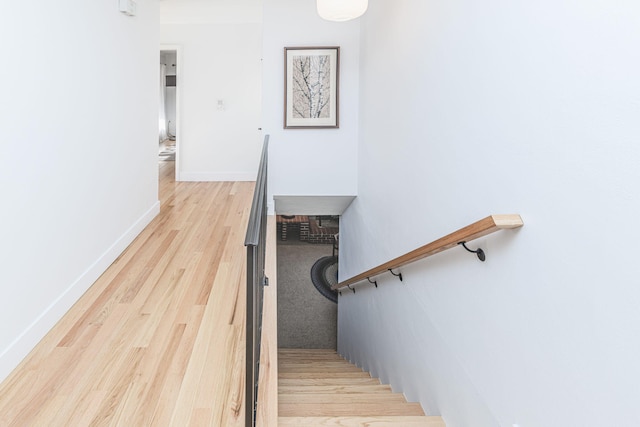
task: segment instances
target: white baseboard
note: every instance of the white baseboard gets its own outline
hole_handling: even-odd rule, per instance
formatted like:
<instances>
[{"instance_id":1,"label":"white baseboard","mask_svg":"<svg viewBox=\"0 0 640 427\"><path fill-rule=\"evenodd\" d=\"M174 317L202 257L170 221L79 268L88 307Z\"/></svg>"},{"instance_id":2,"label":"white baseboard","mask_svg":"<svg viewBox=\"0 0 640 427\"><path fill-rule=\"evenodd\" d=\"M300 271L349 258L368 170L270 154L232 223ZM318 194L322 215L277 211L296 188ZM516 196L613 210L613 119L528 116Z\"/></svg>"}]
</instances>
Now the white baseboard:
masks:
<instances>
[{"instance_id":1,"label":"white baseboard","mask_svg":"<svg viewBox=\"0 0 640 427\"><path fill-rule=\"evenodd\" d=\"M158 201L146 212L109 248L74 282L60 295L0 354L0 382L6 378L87 290L140 233L160 212L160 202Z\"/></svg>"},{"instance_id":2,"label":"white baseboard","mask_svg":"<svg viewBox=\"0 0 640 427\"><path fill-rule=\"evenodd\" d=\"M210 182L213 181L255 181L257 176L257 172L186 172L182 171L180 174L180 181Z\"/></svg>"}]
</instances>

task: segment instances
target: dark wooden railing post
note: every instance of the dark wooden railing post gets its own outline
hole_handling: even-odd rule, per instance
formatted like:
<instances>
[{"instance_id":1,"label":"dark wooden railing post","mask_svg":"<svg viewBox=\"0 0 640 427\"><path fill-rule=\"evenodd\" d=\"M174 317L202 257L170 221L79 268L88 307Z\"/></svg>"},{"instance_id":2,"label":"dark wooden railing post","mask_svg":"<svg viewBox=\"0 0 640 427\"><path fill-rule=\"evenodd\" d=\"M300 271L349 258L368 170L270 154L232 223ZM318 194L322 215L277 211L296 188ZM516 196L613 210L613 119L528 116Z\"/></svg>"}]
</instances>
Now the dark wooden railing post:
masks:
<instances>
[{"instance_id":1,"label":"dark wooden railing post","mask_svg":"<svg viewBox=\"0 0 640 427\"><path fill-rule=\"evenodd\" d=\"M260 353L261 329L263 298L263 287L269 283L265 273L265 258L267 219L267 177L268 147L269 135L265 137L257 178L245 242L247 250L247 281L246 304L246 366L245 389L245 427L255 427Z\"/></svg>"}]
</instances>

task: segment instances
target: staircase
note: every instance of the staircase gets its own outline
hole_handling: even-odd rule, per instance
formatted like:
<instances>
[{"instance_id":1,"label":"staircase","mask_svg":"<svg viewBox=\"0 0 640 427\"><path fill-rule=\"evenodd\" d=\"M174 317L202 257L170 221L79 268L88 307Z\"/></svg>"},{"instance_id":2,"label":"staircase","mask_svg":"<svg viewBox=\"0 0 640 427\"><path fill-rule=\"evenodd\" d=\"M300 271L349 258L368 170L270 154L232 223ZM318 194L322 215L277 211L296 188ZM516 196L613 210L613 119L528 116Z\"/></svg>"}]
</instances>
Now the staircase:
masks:
<instances>
[{"instance_id":1,"label":"staircase","mask_svg":"<svg viewBox=\"0 0 640 427\"><path fill-rule=\"evenodd\" d=\"M392 427L446 427L441 417L425 415L420 405L416 403L408 403L402 394L392 392L388 385L384 385L359 368L343 359L334 350L279 349L278 357L278 425L282 427L290 426L301 427Z\"/></svg>"}]
</instances>

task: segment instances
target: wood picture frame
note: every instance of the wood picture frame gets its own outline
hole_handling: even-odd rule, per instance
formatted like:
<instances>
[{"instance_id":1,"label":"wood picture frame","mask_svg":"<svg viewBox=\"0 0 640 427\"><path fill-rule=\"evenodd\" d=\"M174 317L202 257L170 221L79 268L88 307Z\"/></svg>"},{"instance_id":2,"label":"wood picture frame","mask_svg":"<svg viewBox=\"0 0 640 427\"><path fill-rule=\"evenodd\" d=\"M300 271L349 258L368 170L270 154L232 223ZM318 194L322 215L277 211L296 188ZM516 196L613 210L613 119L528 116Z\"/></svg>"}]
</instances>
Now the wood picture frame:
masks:
<instances>
[{"instance_id":1,"label":"wood picture frame","mask_svg":"<svg viewBox=\"0 0 640 427\"><path fill-rule=\"evenodd\" d=\"M285 60L284 129L339 128L339 67L340 47L332 46L330 47L284 47L284 54Z\"/></svg>"}]
</instances>

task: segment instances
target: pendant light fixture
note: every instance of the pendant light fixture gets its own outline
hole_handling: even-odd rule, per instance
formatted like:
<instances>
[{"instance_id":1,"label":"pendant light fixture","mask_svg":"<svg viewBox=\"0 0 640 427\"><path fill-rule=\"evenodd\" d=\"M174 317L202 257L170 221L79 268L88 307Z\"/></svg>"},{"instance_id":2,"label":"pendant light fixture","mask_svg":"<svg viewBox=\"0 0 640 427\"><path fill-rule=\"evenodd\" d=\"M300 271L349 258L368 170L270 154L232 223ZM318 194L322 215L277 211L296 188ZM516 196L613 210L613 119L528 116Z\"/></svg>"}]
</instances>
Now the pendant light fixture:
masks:
<instances>
[{"instance_id":1,"label":"pendant light fixture","mask_svg":"<svg viewBox=\"0 0 640 427\"><path fill-rule=\"evenodd\" d=\"M321 18L331 21L341 22L351 20L359 17L366 12L368 5L368 0L317 0L317 11Z\"/></svg>"}]
</instances>

